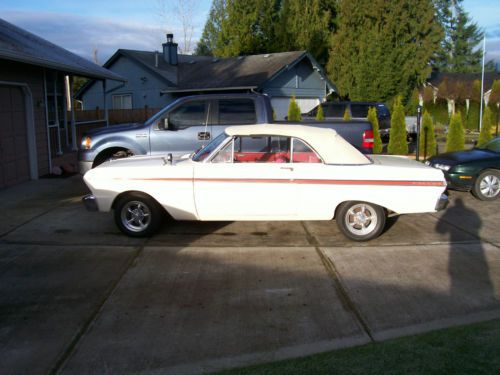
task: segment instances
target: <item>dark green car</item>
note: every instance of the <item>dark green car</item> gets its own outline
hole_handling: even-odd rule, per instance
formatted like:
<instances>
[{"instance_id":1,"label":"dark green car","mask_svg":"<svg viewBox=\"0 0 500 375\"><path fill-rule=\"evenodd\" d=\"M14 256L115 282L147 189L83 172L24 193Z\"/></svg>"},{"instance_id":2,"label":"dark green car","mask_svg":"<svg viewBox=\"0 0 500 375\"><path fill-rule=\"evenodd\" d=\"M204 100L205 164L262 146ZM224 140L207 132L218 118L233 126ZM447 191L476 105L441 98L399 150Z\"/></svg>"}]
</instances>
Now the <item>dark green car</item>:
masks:
<instances>
[{"instance_id":1,"label":"dark green car","mask_svg":"<svg viewBox=\"0 0 500 375\"><path fill-rule=\"evenodd\" d=\"M497 137L481 147L477 147L470 150L446 153L432 157L425 164L443 170L449 189L454 190L471 191L474 196L481 200L494 200L500 196L500 137Z\"/></svg>"}]
</instances>

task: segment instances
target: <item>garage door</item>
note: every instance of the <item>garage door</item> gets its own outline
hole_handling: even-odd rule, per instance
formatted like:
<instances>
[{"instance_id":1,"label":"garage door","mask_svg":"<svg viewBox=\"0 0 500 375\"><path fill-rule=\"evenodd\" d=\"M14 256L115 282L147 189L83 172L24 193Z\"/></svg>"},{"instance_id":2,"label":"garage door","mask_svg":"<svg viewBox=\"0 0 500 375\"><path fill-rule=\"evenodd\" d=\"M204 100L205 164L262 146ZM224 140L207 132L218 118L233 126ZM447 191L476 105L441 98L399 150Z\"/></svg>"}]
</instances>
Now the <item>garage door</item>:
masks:
<instances>
[{"instance_id":1,"label":"garage door","mask_svg":"<svg viewBox=\"0 0 500 375\"><path fill-rule=\"evenodd\" d=\"M28 150L27 141L27 131L25 105L23 92L20 88L0 85L0 188L11 186L30 179Z\"/></svg>"}]
</instances>

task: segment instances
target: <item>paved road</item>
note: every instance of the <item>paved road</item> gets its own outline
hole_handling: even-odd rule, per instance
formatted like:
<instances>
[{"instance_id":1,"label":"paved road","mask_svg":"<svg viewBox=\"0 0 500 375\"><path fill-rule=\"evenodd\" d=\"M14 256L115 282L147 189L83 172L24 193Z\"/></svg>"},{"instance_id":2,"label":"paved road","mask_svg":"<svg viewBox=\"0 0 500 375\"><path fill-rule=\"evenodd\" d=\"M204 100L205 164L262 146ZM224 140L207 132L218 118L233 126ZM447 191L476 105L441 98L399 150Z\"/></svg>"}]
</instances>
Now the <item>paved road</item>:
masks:
<instances>
[{"instance_id":1,"label":"paved road","mask_svg":"<svg viewBox=\"0 0 500 375\"><path fill-rule=\"evenodd\" d=\"M391 219L388 230L377 240L361 244L349 242L339 232L333 222L276 222L170 223L155 237L148 239L131 239L118 233L109 214L86 212L78 200L86 191L78 176L66 179L43 179L0 192L0 366L3 374L36 373L196 373L304 355L464 323L500 317L500 202L479 202L466 193L452 193L452 207L439 214L409 215Z\"/></svg>"}]
</instances>

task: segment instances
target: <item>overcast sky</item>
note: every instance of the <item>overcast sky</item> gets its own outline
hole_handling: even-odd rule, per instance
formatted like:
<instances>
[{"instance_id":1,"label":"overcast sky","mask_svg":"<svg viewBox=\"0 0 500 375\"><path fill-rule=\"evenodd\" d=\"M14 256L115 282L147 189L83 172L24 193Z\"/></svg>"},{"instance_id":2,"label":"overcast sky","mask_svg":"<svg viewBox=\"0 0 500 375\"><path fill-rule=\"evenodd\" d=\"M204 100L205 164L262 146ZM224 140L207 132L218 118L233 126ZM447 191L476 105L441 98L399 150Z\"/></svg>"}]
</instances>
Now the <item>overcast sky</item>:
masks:
<instances>
[{"instance_id":1,"label":"overcast sky","mask_svg":"<svg viewBox=\"0 0 500 375\"><path fill-rule=\"evenodd\" d=\"M192 24L193 28L193 46L199 38L210 9L211 0L106 0L79 0L2 0L0 6L0 17L10 22L84 57L91 59L93 50L97 48L99 63L104 63L117 49L160 50L165 38L165 32L173 32L177 41L182 44L182 24L178 18L178 3L193 4ZM464 0L463 5L476 23L487 32L487 59L493 59L500 64L500 0Z\"/></svg>"}]
</instances>

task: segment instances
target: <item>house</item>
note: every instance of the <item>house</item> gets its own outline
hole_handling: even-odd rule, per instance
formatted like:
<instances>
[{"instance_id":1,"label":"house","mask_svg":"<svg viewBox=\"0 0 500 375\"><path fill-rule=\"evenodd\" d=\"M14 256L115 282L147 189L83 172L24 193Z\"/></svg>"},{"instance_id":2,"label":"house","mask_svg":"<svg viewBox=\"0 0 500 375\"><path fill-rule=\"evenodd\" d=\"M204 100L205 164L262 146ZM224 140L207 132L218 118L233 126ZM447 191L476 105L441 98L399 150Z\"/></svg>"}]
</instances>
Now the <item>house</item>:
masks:
<instances>
[{"instance_id":1,"label":"house","mask_svg":"<svg viewBox=\"0 0 500 375\"><path fill-rule=\"evenodd\" d=\"M290 98L295 95L303 113L307 112L325 99L328 94L335 91L335 87L328 79L323 69L307 51L300 51L222 58L218 58L203 56L179 55L172 34L167 34L167 42L163 44L163 53L120 49L105 63L104 67L128 79L126 83L108 83L106 93L106 106L113 109L152 108L162 108L180 96L199 93L222 92L247 92L254 91L269 95L277 118L282 119L286 116ZM84 109L103 108L103 86L95 81L91 81L77 93L77 98L82 100Z\"/></svg>"},{"instance_id":2,"label":"house","mask_svg":"<svg viewBox=\"0 0 500 375\"><path fill-rule=\"evenodd\" d=\"M427 81L427 84L433 87L436 96L439 90L439 86L444 82L461 83L466 87L470 87L474 81L481 81L482 75L481 73L455 73L437 72L433 72L430 77ZM484 82L483 95L485 103L488 104L489 98L494 80L500 80L500 73L496 71L490 71L484 73Z\"/></svg>"},{"instance_id":3,"label":"house","mask_svg":"<svg viewBox=\"0 0 500 375\"><path fill-rule=\"evenodd\" d=\"M80 76L98 80L109 80L124 81L124 78L18 27L0 19L0 189L48 174L52 169L52 158L57 154L62 154L63 144L71 144L76 149L76 131L73 120L71 130L68 126L68 118L67 103L71 104L71 82L73 76Z\"/></svg>"}]
</instances>

